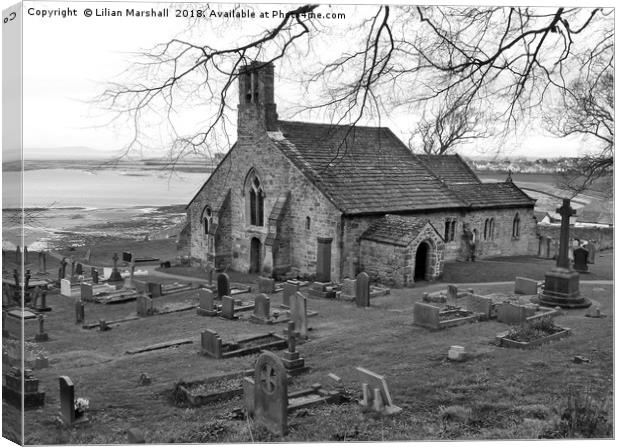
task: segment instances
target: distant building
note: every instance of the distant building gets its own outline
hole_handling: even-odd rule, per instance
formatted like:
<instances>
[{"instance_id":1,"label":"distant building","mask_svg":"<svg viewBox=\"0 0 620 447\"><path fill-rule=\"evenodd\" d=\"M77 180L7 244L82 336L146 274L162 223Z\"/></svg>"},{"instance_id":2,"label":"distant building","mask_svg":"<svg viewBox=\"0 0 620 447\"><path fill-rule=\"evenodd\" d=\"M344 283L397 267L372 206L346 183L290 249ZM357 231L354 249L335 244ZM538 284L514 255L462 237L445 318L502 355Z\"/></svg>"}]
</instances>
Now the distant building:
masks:
<instances>
[{"instance_id":1,"label":"distant building","mask_svg":"<svg viewBox=\"0 0 620 447\"><path fill-rule=\"evenodd\" d=\"M331 278L337 281L364 271L386 283L410 285L417 281L437 278L442 273L445 260L467 259L473 241L476 257L536 254L538 244L533 200L511 182L483 183L459 156L415 156L388 128L333 125L278 120L274 98L274 65L255 62L239 69L238 138L219 165L187 206L188 220L191 226L190 252L193 262L217 268L259 273L276 277L313 275L316 271L317 238L331 242Z\"/></svg>"}]
</instances>

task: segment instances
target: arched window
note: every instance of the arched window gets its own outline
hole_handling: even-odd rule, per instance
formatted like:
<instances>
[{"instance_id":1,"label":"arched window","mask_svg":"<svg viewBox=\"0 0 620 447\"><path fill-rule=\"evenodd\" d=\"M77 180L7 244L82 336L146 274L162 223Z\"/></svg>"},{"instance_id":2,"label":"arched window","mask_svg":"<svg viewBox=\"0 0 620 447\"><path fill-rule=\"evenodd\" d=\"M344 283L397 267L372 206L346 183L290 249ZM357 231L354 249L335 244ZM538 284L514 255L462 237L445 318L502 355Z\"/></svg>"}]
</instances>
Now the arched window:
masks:
<instances>
[{"instance_id":1,"label":"arched window","mask_svg":"<svg viewBox=\"0 0 620 447\"><path fill-rule=\"evenodd\" d=\"M518 238L520 234L520 218L518 213L517 212L513 220L512 238Z\"/></svg>"},{"instance_id":2,"label":"arched window","mask_svg":"<svg viewBox=\"0 0 620 447\"><path fill-rule=\"evenodd\" d=\"M261 182L256 173L252 171L248 179L249 180L246 184L246 199L250 205L245 207L248 212L249 216L250 225L259 226L264 226L264 193Z\"/></svg>"},{"instance_id":3,"label":"arched window","mask_svg":"<svg viewBox=\"0 0 620 447\"><path fill-rule=\"evenodd\" d=\"M312 217L308 216L306 218L306 230L310 230L311 226L311 218Z\"/></svg>"},{"instance_id":4,"label":"arched window","mask_svg":"<svg viewBox=\"0 0 620 447\"><path fill-rule=\"evenodd\" d=\"M488 238L492 240L494 239L494 218L491 218L489 222L489 225Z\"/></svg>"},{"instance_id":5,"label":"arched window","mask_svg":"<svg viewBox=\"0 0 620 447\"><path fill-rule=\"evenodd\" d=\"M456 226L456 219L454 218L447 218L445 221L444 235L444 239L446 242L450 242L455 240Z\"/></svg>"},{"instance_id":6,"label":"arched window","mask_svg":"<svg viewBox=\"0 0 620 447\"><path fill-rule=\"evenodd\" d=\"M485 240L487 240L488 236L489 219L485 219L485 223L484 227L483 238Z\"/></svg>"},{"instance_id":7,"label":"arched window","mask_svg":"<svg viewBox=\"0 0 620 447\"><path fill-rule=\"evenodd\" d=\"M209 230L210 230L213 218L211 208L208 206L206 206L203 212L203 221L204 233L205 235L209 234Z\"/></svg>"}]
</instances>

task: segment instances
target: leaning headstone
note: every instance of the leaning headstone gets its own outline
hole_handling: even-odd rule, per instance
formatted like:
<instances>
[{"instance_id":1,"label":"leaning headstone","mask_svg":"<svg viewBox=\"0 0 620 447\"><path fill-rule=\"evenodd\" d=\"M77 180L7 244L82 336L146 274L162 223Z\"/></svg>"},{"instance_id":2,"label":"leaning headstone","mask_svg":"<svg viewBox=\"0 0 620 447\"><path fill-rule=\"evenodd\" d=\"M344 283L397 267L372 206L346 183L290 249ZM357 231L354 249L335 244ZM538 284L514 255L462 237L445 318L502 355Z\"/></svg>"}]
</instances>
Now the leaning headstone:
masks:
<instances>
[{"instance_id":1,"label":"leaning headstone","mask_svg":"<svg viewBox=\"0 0 620 447\"><path fill-rule=\"evenodd\" d=\"M448 285L447 290L447 304L452 306L456 306L457 304L458 289L456 286L452 285Z\"/></svg>"},{"instance_id":2,"label":"leaning headstone","mask_svg":"<svg viewBox=\"0 0 620 447\"><path fill-rule=\"evenodd\" d=\"M301 292L297 292L291 298L290 317L294 324L300 338L307 339L308 337L308 332L307 299Z\"/></svg>"},{"instance_id":3,"label":"leaning headstone","mask_svg":"<svg viewBox=\"0 0 620 447\"><path fill-rule=\"evenodd\" d=\"M433 329L438 329L440 321L439 320L439 308L426 303L416 302L414 305L414 324L421 326L426 327Z\"/></svg>"},{"instance_id":4,"label":"leaning headstone","mask_svg":"<svg viewBox=\"0 0 620 447\"><path fill-rule=\"evenodd\" d=\"M280 358L272 352L266 351L261 354L256 362L254 380L254 419L256 423L263 426L271 432L277 435L283 436L288 433L287 415L288 411L288 402L287 375L286 370Z\"/></svg>"},{"instance_id":5,"label":"leaning headstone","mask_svg":"<svg viewBox=\"0 0 620 447\"><path fill-rule=\"evenodd\" d=\"M230 285L230 281L229 276L225 273L220 273L217 277L217 299L222 299L223 296L231 296Z\"/></svg>"},{"instance_id":6,"label":"leaning headstone","mask_svg":"<svg viewBox=\"0 0 620 447\"><path fill-rule=\"evenodd\" d=\"M61 279L60 282L60 291L61 295L68 297L71 297L71 283L69 280L65 279Z\"/></svg>"},{"instance_id":7,"label":"leaning headstone","mask_svg":"<svg viewBox=\"0 0 620 447\"><path fill-rule=\"evenodd\" d=\"M283 283L283 305L289 307L290 307L290 297L296 293L299 289L299 285L288 282Z\"/></svg>"},{"instance_id":8,"label":"leaning headstone","mask_svg":"<svg viewBox=\"0 0 620 447\"><path fill-rule=\"evenodd\" d=\"M215 308L213 292L209 289L201 288L199 291L199 306L197 309L197 314L203 316L214 316L218 314Z\"/></svg>"},{"instance_id":9,"label":"leaning headstone","mask_svg":"<svg viewBox=\"0 0 620 447\"><path fill-rule=\"evenodd\" d=\"M362 405L384 415L392 415L401 412L401 408L393 404L387 383L384 377L371 371L361 367L355 368L360 374L361 381L363 385L363 400L359 403Z\"/></svg>"},{"instance_id":10,"label":"leaning headstone","mask_svg":"<svg viewBox=\"0 0 620 447\"><path fill-rule=\"evenodd\" d=\"M234 299L229 296L222 296L222 303L220 317L228 319L236 319L234 305Z\"/></svg>"},{"instance_id":11,"label":"leaning headstone","mask_svg":"<svg viewBox=\"0 0 620 447\"><path fill-rule=\"evenodd\" d=\"M514 292L515 294L534 295L538 294L538 281L523 277L515 277L515 287Z\"/></svg>"},{"instance_id":12,"label":"leaning headstone","mask_svg":"<svg viewBox=\"0 0 620 447\"><path fill-rule=\"evenodd\" d=\"M362 272L357 275L356 284L356 303L358 307L370 307L370 279L368 273Z\"/></svg>"},{"instance_id":13,"label":"leaning headstone","mask_svg":"<svg viewBox=\"0 0 620 447\"><path fill-rule=\"evenodd\" d=\"M589 251L582 247L579 247L573 251L574 262L573 267L575 270L581 273L585 273L588 272L588 268L587 264L588 264Z\"/></svg>"},{"instance_id":14,"label":"leaning headstone","mask_svg":"<svg viewBox=\"0 0 620 447\"><path fill-rule=\"evenodd\" d=\"M351 279L345 278L342 283L341 293L340 298L343 300L352 301L356 299L357 282L355 279Z\"/></svg>"}]
</instances>

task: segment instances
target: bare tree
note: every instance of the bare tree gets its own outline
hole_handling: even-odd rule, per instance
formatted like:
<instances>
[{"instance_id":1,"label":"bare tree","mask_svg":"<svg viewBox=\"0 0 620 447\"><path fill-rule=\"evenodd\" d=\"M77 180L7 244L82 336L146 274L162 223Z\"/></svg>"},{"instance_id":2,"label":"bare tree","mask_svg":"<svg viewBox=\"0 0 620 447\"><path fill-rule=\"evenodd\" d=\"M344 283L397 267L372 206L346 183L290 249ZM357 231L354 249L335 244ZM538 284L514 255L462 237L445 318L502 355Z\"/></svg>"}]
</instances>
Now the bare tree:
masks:
<instances>
[{"instance_id":1,"label":"bare tree","mask_svg":"<svg viewBox=\"0 0 620 447\"><path fill-rule=\"evenodd\" d=\"M443 127L462 128L463 116L483 110L492 112L497 121L504 123L504 131L513 130L546 107L548 98L571 90L573 73L613 71L613 11L599 8L550 8L488 7L476 8L454 7L379 6L359 9L359 18L347 18L351 24L344 34L347 48L337 53L330 49L327 55L319 45L329 38L333 28L315 15L318 5L293 6L280 22L257 36L241 38L238 43L220 48L211 43L173 39L143 54L144 60L137 65L139 82L113 84L99 98L105 106L130 119L135 129L129 150L139 147L144 136L141 121L147 111L163 107L175 137L171 152L173 159L210 148L224 149L230 145L227 128L231 123L227 115L235 105L230 99L239 67L251 60L276 61L304 68L305 76L301 80L307 89L319 90L320 96L308 99L303 111L322 113L333 123L355 125L367 119L380 120L382 115L402 108L449 101L457 95L459 107L446 114L439 124ZM203 128L186 135L178 133L171 117L177 105L193 97L219 105ZM457 131L461 139L470 134ZM448 148L456 143L437 144ZM310 56L322 52L313 62Z\"/></svg>"},{"instance_id":2,"label":"bare tree","mask_svg":"<svg viewBox=\"0 0 620 447\"><path fill-rule=\"evenodd\" d=\"M491 124L485 117L481 111L477 110L469 103L458 98L451 102L441 104L439 110L432 112L429 119L424 114L417 124L414 132L409 140L409 147L415 153L418 149L416 139L421 142L420 151L430 155L439 155L448 153L456 149L459 145L473 140L487 137L491 134L488 130Z\"/></svg>"}]
</instances>

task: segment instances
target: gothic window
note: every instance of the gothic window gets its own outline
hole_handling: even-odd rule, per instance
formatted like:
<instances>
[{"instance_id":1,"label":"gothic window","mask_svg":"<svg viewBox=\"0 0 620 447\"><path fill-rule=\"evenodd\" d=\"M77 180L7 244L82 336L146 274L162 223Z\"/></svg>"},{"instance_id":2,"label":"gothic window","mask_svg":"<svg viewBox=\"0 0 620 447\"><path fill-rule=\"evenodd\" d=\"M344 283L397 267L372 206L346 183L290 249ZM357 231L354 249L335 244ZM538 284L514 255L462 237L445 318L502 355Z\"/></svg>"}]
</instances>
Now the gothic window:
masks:
<instances>
[{"instance_id":1,"label":"gothic window","mask_svg":"<svg viewBox=\"0 0 620 447\"><path fill-rule=\"evenodd\" d=\"M485 222L483 235L483 239L486 240L488 239L489 219L486 219Z\"/></svg>"},{"instance_id":2,"label":"gothic window","mask_svg":"<svg viewBox=\"0 0 620 447\"><path fill-rule=\"evenodd\" d=\"M491 240L495 239L494 238L494 218L491 218L489 221L489 225L488 238Z\"/></svg>"},{"instance_id":3,"label":"gothic window","mask_svg":"<svg viewBox=\"0 0 620 447\"><path fill-rule=\"evenodd\" d=\"M519 238L520 234L520 218L518 213L517 212L513 220L512 237L515 238Z\"/></svg>"},{"instance_id":4,"label":"gothic window","mask_svg":"<svg viewBox=\"0 0 620 447\"><path fill-rule=\"evenodd\" d=\"M249 202L249 207L247 207L249 214L250 225L259 226L264 226L264 192L260 180L254 172L250 175L250 180L247 186L247 199Z\"/></svg>"},{"instance_id":5,"label":"gothic window","mask_svg":"<svg viewBox=\"0 0 620 447\"><path fill-rule=\"evenodd\" d=\"M206 206L203 212L203 218L204 234L208 236L212 223L213 219L212 212L211 208L208 206Z\"/></svg>"},{"instance_id":6,"label":"gothic window","mask_svg":"<svg viewBox=\"0 0 620 447\"><path fill-rule=\"evenodd\" d=\"M306 230L310 230L311 226L311 218L312 217L308 216L306 218Z\"/></svg>"},{"instance_id":7,"label":"gothic window","mask_svg":"<svg viewBox=\"0 0 620 447\"><path fill-rule=\"evenodd\" d=\"M447 218L445 222L444 233L444 238L446 242L450 242L455 240L456 226L456 219L454 218Z\"/></svg>"}]
</instances>

